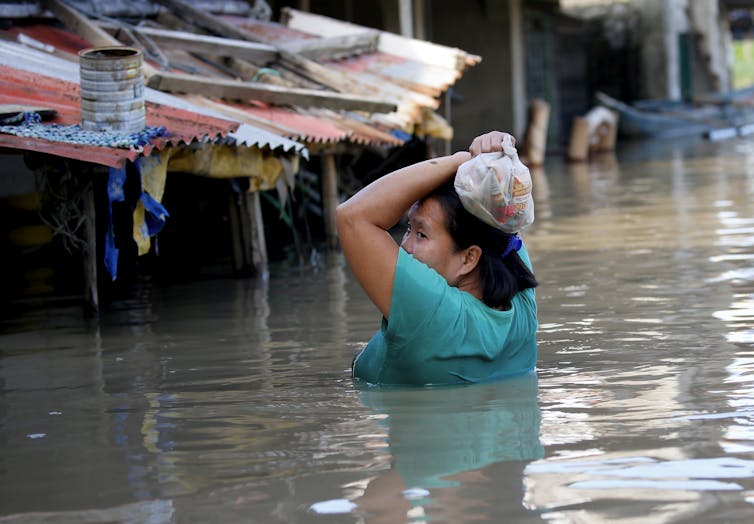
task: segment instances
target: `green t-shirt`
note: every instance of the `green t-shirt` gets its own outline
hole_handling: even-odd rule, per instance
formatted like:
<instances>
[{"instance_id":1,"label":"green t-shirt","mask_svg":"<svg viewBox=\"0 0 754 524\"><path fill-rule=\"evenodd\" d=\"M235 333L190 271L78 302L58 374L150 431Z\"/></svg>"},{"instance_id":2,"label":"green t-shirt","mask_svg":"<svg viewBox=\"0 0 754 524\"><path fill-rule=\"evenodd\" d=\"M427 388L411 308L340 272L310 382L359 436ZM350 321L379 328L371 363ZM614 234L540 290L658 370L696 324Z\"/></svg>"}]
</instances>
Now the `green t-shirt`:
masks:
<instances>
[{"instance_id":1,"label":"green t-shirt","mask_svg":"<svg viewBox=\"0 0 754 524\"><path fill-rule=\"evenodd\" d=\"M509 310L501 311L490 308L470 294L449 285L440 274L414 258L401 248L399 252L393 286L389 321L383 318L381 328L354 360L353 376L372 384L391 385L443 385L494 380L525 373L534 370L537 354L535 333L538 325L534 288L517 293ZM527 251L523 246L518 254L527 265L531 267Z\"/></svg>"}]
</instances>

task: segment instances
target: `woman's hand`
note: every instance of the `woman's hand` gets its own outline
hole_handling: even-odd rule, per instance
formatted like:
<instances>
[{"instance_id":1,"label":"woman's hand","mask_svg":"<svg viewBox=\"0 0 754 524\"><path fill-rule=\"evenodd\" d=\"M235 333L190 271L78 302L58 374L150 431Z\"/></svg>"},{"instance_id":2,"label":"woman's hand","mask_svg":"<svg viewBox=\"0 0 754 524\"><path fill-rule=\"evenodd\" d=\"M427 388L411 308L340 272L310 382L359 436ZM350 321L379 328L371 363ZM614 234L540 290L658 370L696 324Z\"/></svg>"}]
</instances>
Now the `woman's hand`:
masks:
<instances>
[{"instance_id":1,"label":"woman's hand","mask_svg":"<svg viewBox=\"0 0 754 524\"><path fill-rule=\"evenodd\" d=\"M510 136L514 147L516 142L514 136L498 131L492 131L476 137L472 142L469 151L473 157L481 153L498 152L502 151L502 147L503 137Z\"/></svg>"}]
</instances>

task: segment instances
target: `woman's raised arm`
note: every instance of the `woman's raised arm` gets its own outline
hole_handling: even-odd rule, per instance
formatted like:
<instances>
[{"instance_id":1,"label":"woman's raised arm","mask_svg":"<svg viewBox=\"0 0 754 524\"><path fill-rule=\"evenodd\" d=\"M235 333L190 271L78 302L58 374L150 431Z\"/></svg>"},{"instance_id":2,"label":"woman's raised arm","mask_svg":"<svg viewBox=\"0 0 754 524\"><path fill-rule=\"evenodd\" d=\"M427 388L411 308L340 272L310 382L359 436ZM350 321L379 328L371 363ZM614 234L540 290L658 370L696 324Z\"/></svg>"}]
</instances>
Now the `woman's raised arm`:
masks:
<instances>
[{"instance_id":1,"label":"woman's raised arm","mask_svg":"<svg viewBox=\"0 0 754 524\"><path fill-rule=\"evenodd\" d=\"M396 224L411 205L454 176L459 166L472 156L467 152L459 152L452 155L420 162L393 172L373 182L337 208L337 229L342 250L357 279L369 297L385 317L389 316L396 262L399 248L387 231Z\"/></svg>"}]
</instances>

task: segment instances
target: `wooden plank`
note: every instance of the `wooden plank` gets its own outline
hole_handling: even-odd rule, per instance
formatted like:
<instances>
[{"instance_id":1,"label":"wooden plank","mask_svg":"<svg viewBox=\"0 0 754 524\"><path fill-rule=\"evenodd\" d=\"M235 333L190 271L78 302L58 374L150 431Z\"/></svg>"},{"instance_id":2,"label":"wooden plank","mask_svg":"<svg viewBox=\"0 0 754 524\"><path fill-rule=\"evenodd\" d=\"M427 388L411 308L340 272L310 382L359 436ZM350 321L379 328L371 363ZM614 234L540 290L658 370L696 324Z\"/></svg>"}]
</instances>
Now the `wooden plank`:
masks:
<instances>
[{"instance_id":1,"label":"wooden plank","mask_svg":"<svg viewBox=\"0 0 754 524\"><path fill-rule=\"evenodd\" d=\"M332 70L300 55L280 49L280 57L279 62L288 69L294 71L298 74L341 93L350 93L369 97L376 96L382 97L387 96L393 100L398 100L403 96L411 98L417 95L408 90L403 90L399 93L393 92L399 88L390 84L376 86L338 71Z\"/></svg>"},{"instance_id":2,"label":"wooden plank","mask_svg":"<svg viewBox=\"0 0 754 524\"><path fill-rule=\"evenodd\" d=\"M99 27L86 16L59 0L42 0L43 6L50 11L70 30L88 42L94 47L121 46L124 45L118 40ZM156 71L153 67L145 62L142 67L146 79Z\"/></svg>"},{"instance_id":3,"label":"wooden plank","mask_svg":"<svg viewBox=\"0 0 754 524\"><path fill-rule=\"evenodd\" d=\"M315 62L298 55L281 49L280 52L280 63L289 69L293 70L299 74L341 93L346 92L359 92L358 88L355 83L349 82L348 78Z\"/></svg>"},{"instance_id":4,"label":"wooden plank","mask_svg":"<svg viewBox=\"0 0 754 524\"><path fill-rule=\"evenodd\" d=\"M368 96L376 90L361 83L355 79L346 77L342 74L331 71L317 63L302 56L284 50L279 48L281 62L298 73L327 87L343 93L357 93ZM181 0L156 0L170 9L175 14L221 36L250 41L259 41L258 37L252 33L222 20ZM376 112L385 112L380 110L372 110ZM363 27L358 32L364 32Z\"/></svg>"},{"instance_id":5,"label":"wooden plank","mask_svg":"<svg viewBox=\"0 0 754 524\"><path fill-rule=\"evenodd\" d=\"M200 26L214 33L223 37L252 41L259 41L253 34L241 28L228 23L201 9L196 8L190 3L180 0L155 0L156 2L170 9L173 13L189 22Z\"/></svg>"},{"instance_id":6,"label":"wooden plank","mask_svg":"<svg viewBox=\"0 0 754 524\"><path fill-rule=\"evenodd\" d=\"M224 64L233 72L235 76L242 80L249 81L257 81L265 83L289 87L302 87L297 85L292 82L287 80L280 76L278 71L260 67L248 61L230 57L224 59Z\"/></svg>"},{"instance_id":7,"label":"wooden plank","mask_svg":"<svg viewBox=\"0 0 754 524\"><path fill-rule=\"evenodd\" d=\"M205 53L242 59L257 63L266 63L276 60L279 50L274 46L242 39L228 38L140 26L127 29L145 35L161 46L199 53ZM298 40L279 46L290 53L295 53L312 60L328 60L377 51L378 35L376 31L367 30L357 34ZM97 25L115 38L120 28L117 24L102 22Z\"/></svg>"},{"instance_id":8,"label":"wooden plank","mask_svg":"<svg viewBox=\"0 0 754 524\"><path fill-rule=\"evenodd\" d=\"M70 30L91 44L96 47L107 46L118 46L122 45L119 41L100 28L79 11L59 0L43 0L42 3L46 9L50 11Z\"/></svg>"},{"instance_id":9,"label":"wooden plank","mask_svg":"<svg viewBox=\"0 0 754 524\"><path fill-rule=\"evenodd\" d=\"M196 34L186 32L144 27L128 28L132 31L146 36L162 47L182 50L195 53L203 53L246 60L256 63L263 64L276 60L278 56L277 49L272 46L250 41ZM116 24L103 24L98 25L109 32L116 35L119 28Z\"/></svg>"},{"instance_id":10,"label":"wooden plank","mask_svg":"<svg viewBox=\"0 0 754 524\"><path fill-rule=\"evenodd\" d=\"M380 30L379 35L378 50L391 54L424 63L462 71L467 67L481 61L481 57L469 54L459 49L405 37ZM281 22L288 27L322 37L339 36L357 33L364 30L362 26L340 21L323 16L304 12L289 8L283 8L281 16Z\"/></svg>"},{"instance_id":11,"label":"wooden plank","mask_svg":"<svg viewBox=\"0 0 754 524\"><path fill-rule=\"evenodd\" d=\"M196 75L162 72L158 72L148 80L147 85L152 88L170 92L201 94L208 97L244 100L256 100L279 105L287 104L308 107L322 107L339 110L350 110L382 113L394 111L397 105L376 98L324 91L296 88L289 88L265 84L206 77Z\"/></svg>"},{"instance_id":12,"label":"wooden plank","mask_svg":"<svg viewBox=\"0 0 754 524\"><path fill-rule=\"evenodd\" d=\"M294 53L311 60L334 60L366 53L371 53L377 51L378 35L377 31L364 31L360 33L320 38L302 39L284 44L279 47L290 53Z\"/></svg>"}]
</instances>

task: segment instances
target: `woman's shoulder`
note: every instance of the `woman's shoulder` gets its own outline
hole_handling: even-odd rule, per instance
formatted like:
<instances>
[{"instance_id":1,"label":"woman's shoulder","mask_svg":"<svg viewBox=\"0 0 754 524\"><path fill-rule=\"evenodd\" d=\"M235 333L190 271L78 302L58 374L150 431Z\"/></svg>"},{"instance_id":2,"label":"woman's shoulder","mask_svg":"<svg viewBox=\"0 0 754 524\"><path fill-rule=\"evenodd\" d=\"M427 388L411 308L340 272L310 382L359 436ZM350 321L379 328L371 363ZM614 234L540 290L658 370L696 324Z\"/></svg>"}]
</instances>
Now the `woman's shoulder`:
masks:
<instances>
[{"instance_id":1,"label":"woman's shoulder","mask_svg":"<svg viewBox=\"0 0 754 524\"><path fill-rule=\"evenodd\" d=\"M417 285L421 287L428 287L434 289L442 289L451 287L447 282L437 271L415 258L401 247L399 250L396 266L396 273L394 285L397 284L405 286L412 286ZM405 288L394 288L394 292L399 291Z\"/></svg>"}]
</instances>

